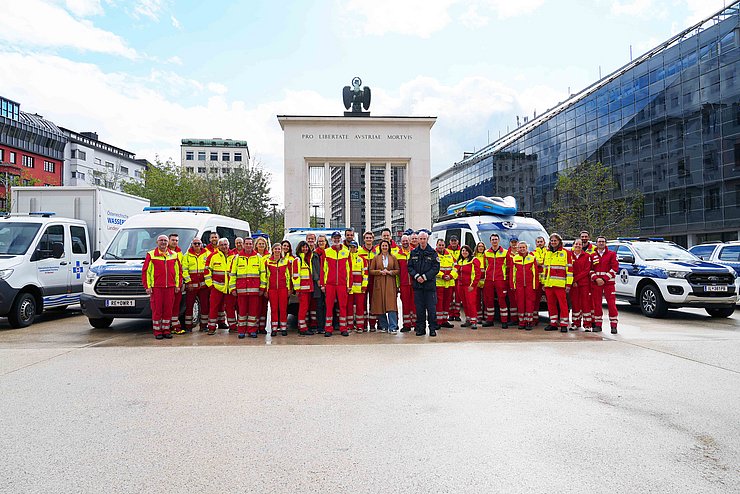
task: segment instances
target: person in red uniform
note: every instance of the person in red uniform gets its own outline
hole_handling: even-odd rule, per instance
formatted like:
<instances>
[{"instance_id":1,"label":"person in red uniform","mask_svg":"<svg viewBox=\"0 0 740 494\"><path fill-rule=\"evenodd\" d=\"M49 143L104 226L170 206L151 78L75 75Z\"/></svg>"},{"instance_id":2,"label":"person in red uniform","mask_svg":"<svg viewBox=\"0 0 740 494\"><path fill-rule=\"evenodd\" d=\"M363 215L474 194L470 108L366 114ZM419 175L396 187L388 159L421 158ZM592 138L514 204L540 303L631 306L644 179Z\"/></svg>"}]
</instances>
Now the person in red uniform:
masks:
<instances>
[{"instance_id":1,"label":"person in red uniform","mask_svg":"<svg viewBox=\"0 0 740 494\"><path fill-rule=\"evenodd\" d=\"M219 317L222 313L225 296L228 292L229 262L228 264L229 246L229 242L228 238L218 239L218 249L209 255L206 261L204 281L210 290L208 307L209 306L208 335L214 335L218 326Z\"/></svg>"},{"instance_id":2,"label":"person in red uniform","mask_svg":"<svg viewBox=\"0 0 740 494\"><path fill-rule=\"evenodd\" d=\"M287 336L287 307L291 282L290 275L290 263L291 259L283 255L282 245L279 242L272 245L272 251L270 256L264 260L264 268L262 271L262 285L266 287L265 298L269 301L271 318L271 336L276 336L279 330L282 336Z\"/></svg>"},{"instance_id":3,"label":"person in red uniform","mask_svg":"<svg viewBox=\"0 0 740 494\"><path fill-rule=\"evenodd\" d=\"M519 317L518 326L520 330L532 330L537 306L540 302L536 298L536 289L539 284L539 277L536 256L532 253L528 252L528 243L520 241L517 246L517 254L512 257L512 277L515 288L515 294L517 301L517 306L520 310Z\"/></svg>"},{"instance_id":4,"label":"person in red uniform","mask_svg":"<svg viewBox=\"0 0 740 494\"><path fill-rule=\"evenodd\" d=\"M590 242L590 235L588 231L582 230L579 235L582 242L582 247L584 252L589 255L593 254L596 248L594 244Z\"/></svg>"},{"instance_id":5,"label":"person in red uniform","mask_svg":"<svg viewBox=\"0 0 740 494\"><path fill-rule=\"evenodd\" d=\"M478 294L477 298L478 302L477 311L477 319L479 323L485 322L484 286L485 284L485 274L487 266L487 262L485 254L486 248L485 243L481 241L477 243L474 252L474 257L480 260L482 272L482 276L479 282L477 290Z\"/></svg>"},{"instance_id":6,"label":"person in red uniform","mask_svg":"<svg viewBox=\"0 0 740 494\"><path fill-rule=\"evenodd\" d=\"M238 335L240 339L245 337L246 332L251 339L257 337L261 306L265 286L262 278L263 260L254 249L254 244L251 238L245 238L244 243L244 250L234 258L230 266L229 283L229 293L236 295L239 315L238 322Z\"/></svg>"},{"instance_id":7,"label":"person in red uniform","mask_svg":"<svg viewBox=\"0 0 740 494\"><path fill-rule=\"evenodd\" d=\"M298 313L298 327L300 336L313 335L314 331L308 327L308 312L310 308L314 287L311 272L312 258L312 253L309 245L305 240L298 243L296 250L296 255L293 261L292 275L293 277L293 287L297 295L299 304Z\"/></svg>"},{"instance_id":8,"label":"person in red uniform","mask_svg":"<svg viewBox=\"0 0 740 494\"><path fill-rule=\"evenodd\" d=\"M451 298L449 316L449 321L461 321L460 313L464 303L463 298L465 297L459 293L459 282L457 279L455 285L453 288ZM459 239L455 234L449 237L449 243L447 248L456 264L458 262L460 254L460 243Z\"/></svg>"},{"instance_id":9,"label":"person in red uniform","mask_svg":"<svg viewBox=\"0 0 740 494\"><path fill-rule=\"evenodd\" d=\"M170 331L171 315L175 291L181 286L181 268L178 257L175 253L168 248L169 241L167 235L159 235L157 239L157 247L147 253L142 269L142 283L150 299L153 332L156 339L173 338Z\"/></svg>"},{"instance_id":10,"label":"person in red uniform","mask_svg":"<svg viewBox=\"0 0 740 494\"><path fill-rule=\"evenodd\" d=\"M374 234L370 231L366 231L363 235L363 244L358 247L358 255L364 259L367 263L369 265L375 255L374 250ZM373 283L373 277L369 277L367 290L365 296L365 304L368 326L368 331L375 332L377 325L377 318L372 314L369 311L372 301Z\"/></svg>"},{"instance_id":11,"label":"person in red uniform","mask_svg":"<svg viewBox=\"0 0 740 494\"><path fill-rule=\"evenodd\" d=\"M537 261L537 269L539 280L537 287L535 296L537 303L535 310L535 315L533 325L536 326L539 321L539 309L544 293L543 279L544 277L544 262L547 249L547 242L543 236L538 236L536 239L535 248L532 252Z\"/></svg>"},{"instance_id":12,"label":"person in red uniform","mask_svg":"<svg viewBox=\"0 0 740 494\"><path fill-rule=\"evenodd\" d=\"M236 333L237 329L239 316L238 313L238 301L236 296L228 292L224 297L223 307L224 319L224 326L221 326L221 329L228 329L229 333ZM235 246L230 250L227 256L227 262L230 270L233 262L239 255L243 253L244 247L244 240L241 236L234 239Z\"/></svg>"},{"instance_id":13,"label":"person in red uniform","mask_svg":"<svg viewBox=\"0 0 740 494\"><path fill-rule=\"evenodd\" d=\"M619 264L615 253L606 247L606 240L604 236L597 237L596 248L594 252L591 256L591 285L592 301L594 317L594 332L598 332L602 331L602 320L603 316L602 303L602 298L606 299L608 310L611 329L611 334L617 334L618 314L616 303L615 288L616 275L619 270Z\"/></svg>"},{"instance_id":14,"label":"person in red uniform","mask_svg":"<svg viewBox=\"0 0 740 494\"><path fill-rule=\"evenodd\" d=\"M341 243L341 234L338 230L332 233L332 246L325 250L320 277L321 290L326 294L326 312L325 337L331 337L333 332L332 316L335 302L339 303L339 320L340 332L342 336L349 336L347 321L347 312L348 296L351 291L351 279L350 252Z\"/></svg>"},{"instance_id":15,"label":"person in red uniform","mask_svg":"<svg viewBox=\"0 0 740 494\"><path fill-rule=\"evenodd\" d=\"M507 301L508 286L507 275L507 262L508 256L506 251L499 245L500 239L499 235L494 233L490 237L491 247L485 252L486 264L484 288L485 312L486 320L483 324L484 327L488 327L493 326L494 322L495 306L495 299L498 300L501 321L503 330L508 328L509 316Z\"/></svg>"},{"instance_id":16,"label":"person in red uniform","mask_svg":"<svg viewBox=\"0 0 740 494\"><path fill-rule=\"evenodd\" d=\"M483 272L480 259L475 257L471 248L464 244L459 250L459 258L457 262L456 267L458 274L457 284L459 297L462 302L463 307L466 317L466 322L461 324L462 327L469 327L473 330L477 329L478 286L478 284L483 276Z\"/></svg>"},{"instance_id":17,"label":"person in red uniform","mask_svg":"<svg viewBox=\"0 0 740 494\"><path fill-rule=\"evenodd\" d=\"M171 323L170 325L172 334L184 334L186 331L182 328L179 317L180 310L182 299L182 295L184 291L182 271L181 273L180 279L181 285L175 292L171 314ZM168 237L168 245L169 249L177 254L178 260L182 270L183 262L183 256L182 251L179 247L179 235L176 233L170 233Z\"/></svg>"},{"instance_id":18,"label":"person in red uniform","mask_svg":"<svg viewBox=\"0 0 740 494\"><path fill-rule=\"evenodd\" d=\"M412 279L408 271L408 262L411 252L410 235L404 234L401 239L401 246L396 256L399 264L399 287L402 309L402 323L401 332L408 332L415 326L416 316L416 309L414 303L414 297Z\"/></svg>"},{"instance_id":19,"label":"person in red uniform","mask_svg":"<svg viewBox=\"0 0 740 494\"><path fill-rule=\"evenodd\" d=\"M270 255L269 248L267 240L268 238L267 234L259 232L253 236L254 242L254 249L260 257L263 264ZM267 322L267 316L268 302L266 298L260 297L259 301L260 305L260 314L258 320L258 334L267 334L266 328Z\"/></svg>"},{"instance_id":20,"label":"person in red uniform","mask_svg":"<svg viewBox=\"0 0 740 494\"><path fill-rule=\"evenodd\" d=\"M572 312L570 330L578 330L582 325L586 331L591 331L592 321L592 304L590 287L591 263L591 258L589 254L583 250L583 243L581 239L576 239L573 244L571 251L571 255L573 270L573 283L571 286L570 295Z\"/></svg>"},{"instance_id":21,"label":"person in red uniform","mask_svg":"<svg viewBox=\"0 0 740 494\"><path fill-rule=\"evenodd\" d=\"M362 333L365 327L366 301L366 292L368 284L368 264L367 260L358 254L358 243L354 241L350 241L348 248L350 249L350 258L352 290L348 297L348 327L351 331L353 327L356 333Z\"/></svg>"},{"instance_id":22,"label":"person in red uniform","mask_svg":"<svg viewBox=\"0 0 740 494\"><path fill-rule=\"evenodd\" d=\"M455 269L455 262L453 256L445 247L445 240L440 238L436 244L436 252L439 258L440 266L436 279L437 299L436 313L437 317L437 326L441 328L453 328L453 326L449 321L449 312L452 294L455 289L455 281L457 278L457 273Z\"/></svg>"},{"instance_id":23,"label":"person in red uniform","mask_svg":"<svg viewBox=\"0 0 740 494\"><path fill-rule=\"evenodd\" d=\"M518 310L516 302L516 291L512 274L513 265L512 260L513 256L517 254L518 237L513 235L510 239L510 244L507 250L507 277L508 285L507 296L509 312L509 318L514 325L518 325Z\"/></svg>"},{"instance_id":24,"label":"person in red uniform","mask_svg":"<svg viewBox=\"0 0 740 494\"><path fill-rule=\"evenodd\" d=\"M199 301L200 321L200 331L207 331L209 307L209 289L205 283L205 267L209 254L207 250L202 247L202 243L200 238L196 237L192 241L191 246L183 257L183 277L185 285L186 294L185 327L186 332L192 332L192 328L194 324L193 317L194 304L196 299Z\"/></svg>"},{"instance_id":25,"label":"person in red uniform","mask_svg":"<svg viewBox=\"0 0 740 494\"><path fill-rule=\"evenodd\" d=\"M210 252L211 253L215 252L218 248L218 243L220 238L218 233L214 232L211 232L209 236L209 244L204 248Z\"/></svg>"}]
</instances>

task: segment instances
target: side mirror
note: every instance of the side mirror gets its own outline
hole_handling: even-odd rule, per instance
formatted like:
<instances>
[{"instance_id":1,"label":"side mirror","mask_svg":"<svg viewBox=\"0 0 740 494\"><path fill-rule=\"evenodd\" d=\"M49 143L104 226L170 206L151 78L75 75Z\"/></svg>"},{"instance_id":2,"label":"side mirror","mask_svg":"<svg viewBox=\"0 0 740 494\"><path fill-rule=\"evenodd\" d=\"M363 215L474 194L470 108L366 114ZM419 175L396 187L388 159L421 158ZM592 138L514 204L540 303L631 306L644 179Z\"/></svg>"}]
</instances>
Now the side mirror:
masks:
<instances>
[{"instance_id":1,"label":"side mirror","mask_svg":"<svg viewBox=\"0 0 740 494\"><path fill-rule=\"evenodd\" d=\"M93 252L92 258L93 262L100 258L101 254L102 253L98 250L97 250Z\"/></svg>"},{"instance_id":2,"label":"side mirror","mask_svg":"<svg viewBox=\"0 0 740 494\"><path fill-rule=\"evenodd\" d=\"M64 244L61 242L54 242L52 245L52 257L58 259L64 257Z\"/></svg>"},{"instance_id":3,"label":"side mirror","mask_svg":"<svg viewBox=\"0 0 740 494\"><path fill-rule=\"evenodd\" d=\"M630 255L625 255L623 256L619 256L618 259L619 262L630 264L634 264L635 260L634 256Z\"/></svg>"}]
</instances>

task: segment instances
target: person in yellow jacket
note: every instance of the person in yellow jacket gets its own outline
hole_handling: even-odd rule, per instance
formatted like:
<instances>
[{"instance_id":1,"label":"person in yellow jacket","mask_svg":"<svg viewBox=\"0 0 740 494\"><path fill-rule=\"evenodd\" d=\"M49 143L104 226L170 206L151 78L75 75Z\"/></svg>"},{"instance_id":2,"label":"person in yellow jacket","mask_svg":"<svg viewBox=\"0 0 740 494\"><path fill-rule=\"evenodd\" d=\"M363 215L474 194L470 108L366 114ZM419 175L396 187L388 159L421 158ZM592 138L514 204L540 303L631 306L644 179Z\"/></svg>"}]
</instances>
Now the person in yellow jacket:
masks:
<instances>
[{"instance_id":1,"label":"person in yellow jacket","mask_svg":"<svg viewBox=\"0 0 740 494\"><path fill-rule=\"evenodd\" d=\"M554 331L560 328L561 332L567 332L569 323L569 308L567 300L567 294L573 281L571 253L563 247L562 237L554 232L550 237L550 244L546 253L543 266L543 281L550 320L550 325L545 328L546 331Z\"/></svg>"},{"instance_id":2,"label":"person in yellow jacket","mask_svg":"<svg viewBox=\"0 0 740 494\"><path fill-rule=\"evenodd\" d=\"M265 298L269 301L271 318L271 335L276 336L279 330L282 336L287 336L287 308L289 296L291 289L291 277L290 273L292 256L288 256L284 255L283 248L280 243L274 243L272 249L272 254L263 260L263 269L261 273L261 286L265 286Z\"/></svg>"},{"instance_id":3,"label":"person in yellow jacket","mask_svg":"<svg viewBox=\"0 0 740 494\"><path fill-rule=\"evenodd\" d=\"M228 260L229 250L229 240L226 238L219 238L216 250L210 254L206 262L204 282L210 288L208 322L208 335L214 335L216 331L219 313L224 302L225 297L228 292L229 276L229 264Z\"/></svg>"},{"instance_id":4,"label":"person in yellow jacket","mask_svg":"<svg viewBox=\"0 0 740 494\"><path fill-rule=\"evenodd\" d=\"M539 321L538 313L540 304L544 294L544 288L543 284L544 280L544 264L545 256L548 250L546 245L547 243L544 237L538 236L535 241L535 247L532 253L535 257L537 264L537 271L539 283L537 285L535 297L537 301L535 308L535 317L533 322L533 326L537 325Z\"/></svg>"},{"instance_id":5,"label":"person in yellow jacket","mask_svg":"<svg viewBox=\"0 0 740 494\"><path fill-rule=\"evenodd\" d=\"M369 280L368 271L368 261L363 257L358 254L358 244L354 241L349 242L350 250L350 256L351 278L352 285L351 292L348 297L347 311L348 315L348 331L353 329L357 333L363 333L365 326L365 316L366 310L365 303Z\"/></svg>"},{"instance_id":6,"label":"person in yellow jacket","mask_svg":"<svg viewBox=\"0 0 740 494\"><path fill-rule=\"evenodd\" d=\"M445 248L445 241L442 239L437 239L436 250L440 260L440 268L437 274L436 279L437 300L436 309L437 323L438 327L451 328L454 326L449 322L449 311L452 298L452 294L458 274L455 268L455 263L453 255Z\"/></svg>"},{"instance_id":7,"label":"person in yellow jacket","mask_svg":"<svg viewBox=\"0 0 740 494\"><path fill-rule=\"evenodd\" d=\"M539 278L536 258L533 254L528 252L528 243L521 241L517 245L517 253L512 258L512 281L515 288L515 295L517 299L517 307L520 308L518 325L520 330L532 330L534 321L535 315L539 301L535 299L536 295L536 289L539 284Z\"/></svg>"},{"instance_id":8,"label":"person in yellow jacket","mask_svg":"<svg viewBox=\"0 0 740 494\"><path fill-rule=\"evenodd\" d=\"M191 332L194 324L193 317L194 306L197 299L199 303L200 321L200 331L207 331L209 307L209 289L205 282L205 270L206 262L210 254L209 250L203 249L201 238L195 237L192 241L191 246L183 257L183 278L185 285L186 296L185 327L185 332Z\"/></svg>"},{"instance_id":9,"label":"person in yellow jacket","mask_svg":"<svg viewBox=\"0 0 740 494\"><path fill-rule=\"evenodd\" d=\"M152 315L152 327L156 339L173 338L170 331L171 313L175 291L182 285L181 275L182 269L177 254L168 248L168 237L160 234L157 238L157 247L147 253L142 269L142 284L150 298L150 304Z\"/></svg>"},{"instance_id":10,"label":"person in yellow jacket","mask_svg":"<svg viewBox=\"0 0 740 494\"><path fill-rule=\"evenodd\" d=\"M262 272L264 268L264 261L253 248L254 244L252 238L244 238L244 249L232 260L229 278L229 293L237 296L238 314L238 338L243 339L247 332L250 338L256 338L260 317L262 296L266 287L262 279Z\"/></svg>"},{"instance_id":11,"label":"person in yellow jacket","mask_svg":"<svg viewBox=\"0 0 740 494\"><path fill-rule=\"evenodd\" d=\"M179 317L182 299L182 295L184 291L184 286L181 286L176 289L171 316L171 330L172 334L184 334L185 332L181 325ZM182 251L179 246L179 235L173 232L168 235L168 244L171 251L175 252L178 258L179 265L182 267L183 263L183 256ZM180 279L182 285L184 278L181 272Z\"/></svg>"}]
</instances>

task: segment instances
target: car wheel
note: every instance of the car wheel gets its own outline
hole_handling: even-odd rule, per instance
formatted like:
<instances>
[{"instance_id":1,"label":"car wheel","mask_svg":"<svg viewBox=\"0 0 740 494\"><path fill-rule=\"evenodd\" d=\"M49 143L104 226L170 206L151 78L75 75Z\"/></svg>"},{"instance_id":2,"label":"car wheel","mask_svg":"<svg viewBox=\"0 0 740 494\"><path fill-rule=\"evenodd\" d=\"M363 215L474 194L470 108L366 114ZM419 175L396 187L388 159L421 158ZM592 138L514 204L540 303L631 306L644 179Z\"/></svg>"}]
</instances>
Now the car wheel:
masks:
<instances>
[{"instance_id":1,"label":"car wheel","mask_svg":"<svg viewBox=\"0 0 740 494\"><path fill-rule=\"evenodd\" d=\"M113 319L111 318L89 318L89 322L92 327L99 329L105 329L111 326Z\"/></svg>"},{"instance_id":2,"label":"car wheel","mask_svg":"<svg viewBox=\"0 0 740 494\"><path fill-rule=\"evenodd\" d=\"M9 323L12 328L24 328L30 326L34 321L36 314L36 300L32 294L28 293L21 293L16 299L8 316Z\"/></svg>"},{"instance_id":3,"label":"car wheel","mask_svg":"<svg viewBox=\"0 0 740 494\"><path fill-rule=\"evenodd\" d=\"M664 317L667 312L667 306L657 286L653 284L646 284L640 292L639 302L641 311L645 316L653 318L659 318Z\"/></svg>"},{"instance_id":4,"label":"car wheel","mask_svg":"<svg viewBox=\"0 0 740 494\"><path fill-rule=\"evenodd\" d=\"M706 312L713 318L726 318L732 316L735 310L735 307L730 307L726 308L705 308Z\"/></svg>"}]
</instances>

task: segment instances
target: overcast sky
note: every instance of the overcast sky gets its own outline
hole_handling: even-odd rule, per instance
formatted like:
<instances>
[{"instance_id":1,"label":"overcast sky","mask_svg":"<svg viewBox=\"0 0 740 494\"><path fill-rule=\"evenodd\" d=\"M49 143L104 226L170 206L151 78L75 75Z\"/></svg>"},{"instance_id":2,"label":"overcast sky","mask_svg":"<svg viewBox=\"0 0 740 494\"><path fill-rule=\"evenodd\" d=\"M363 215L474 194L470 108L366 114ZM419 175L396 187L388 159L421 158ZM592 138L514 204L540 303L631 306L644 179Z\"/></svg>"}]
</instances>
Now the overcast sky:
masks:
<instances>
[{"instance_id":1,"label":"overcast sky","mask_svg":"<svg viewBox=\"0 0 740 494\"><path fill-rule=\"evenodd\" d=\"M516 124L516 117L543 111L597 80L600 66L603 76L630 61L630 46L635 57L731 2L718 0L469 0L222 1L218 0L4 0L0 23L0 95L19 102L23 111L39 113L60 125L77 131L97 131L100 139L136 153L138 158L178 158L181 137L216 137L248 140L250 151L273 174L273 195L283 203L283 138L276 114L342 114L341 90L356 75L373 90L372 115L438 116L432 132L432 175L460 160L464 151L478 150Z\"/></svg>"}]
</instances>

